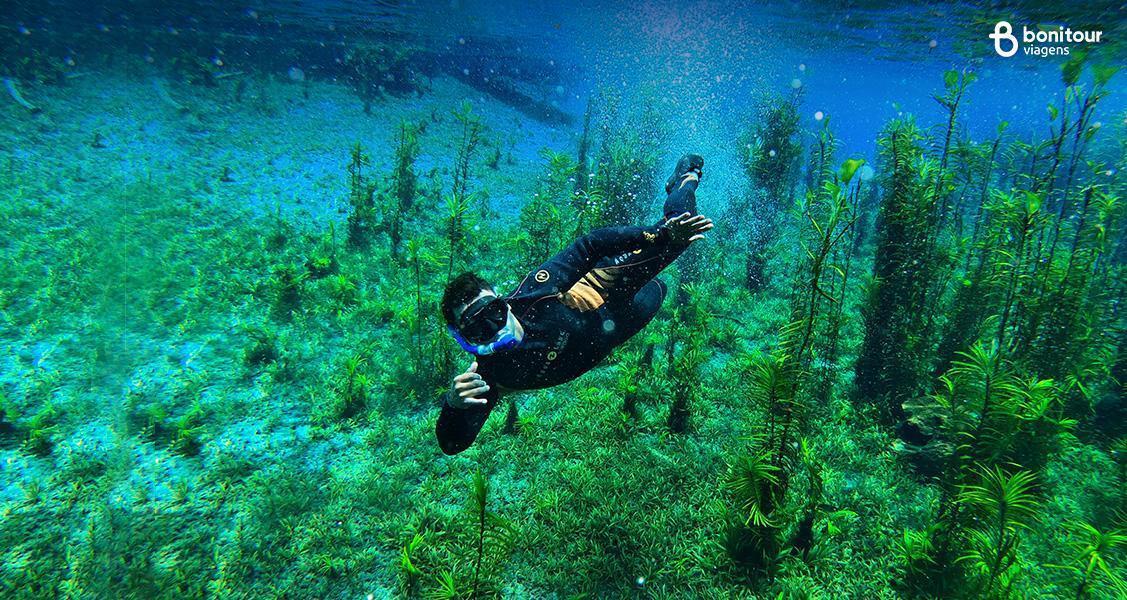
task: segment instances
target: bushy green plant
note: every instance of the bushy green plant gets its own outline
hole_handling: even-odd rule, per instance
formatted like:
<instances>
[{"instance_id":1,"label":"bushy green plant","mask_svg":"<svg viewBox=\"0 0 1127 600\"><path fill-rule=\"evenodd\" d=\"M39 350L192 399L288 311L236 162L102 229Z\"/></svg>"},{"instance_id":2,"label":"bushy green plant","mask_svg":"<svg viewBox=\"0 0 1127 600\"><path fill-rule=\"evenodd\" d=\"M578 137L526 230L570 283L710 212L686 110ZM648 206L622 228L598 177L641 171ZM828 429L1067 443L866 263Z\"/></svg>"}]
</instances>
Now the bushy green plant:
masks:
<instances>
[{"instance_id":1,"label":"bushy green plant","mask_svg":"<svg viewBox=\"0 0 1127 600\"><path fill-rule=\"evenodd\" d=\"M370 114L374 102L388 95L401 96L413 93L421 93L425 87L420 74L412 61L412 54L409 48L400 45L380 44L362 44L351 46L345 55L343 63L346 70L346 81L363 103L364 114Z\"/></svg>"},{"instance_id":2,"label":"bushy green plant","mask_svg":"<svg viewBox=\"0 0 1127 600\"><path fill-rule=\"evenodd\" d=\"M541 264L561 249L570 241L569 230L564 226L573 203L570 181L576 173L576 166L569 155L545 149L540 154L548 163L548 170L532 199L521 208L520 215L521 232L519 242L524 254L523 259L524 264L533 265Z\"/></svg>"},{"instance_id":3,"label":"bushy green plant","mask_svg":"<svg viewBox=\"0 0 1127 600\"><path fill-rule=\"evenodd\" d=\"M790 210L802 148L798 140L798 105L801 97L797 93L790 98L778 97L765 102L758 118L746 128L737 141L741 164L752 186L749 192L751 201L744 204L746 213L740 216L740 222L744 224L740 232L747 244L745 259L745 282L751 292L756 292L766 288L768 281L766 267L771 246L777 238L781 218Z\"/></svg>"},{"instance_id":4,"label":"bushy green plant","mask_svg":"<svg viewBox=\"0 0 1127 600\"><path fill-rule=\"evenodd\" d=\"M313 418L316 422L327 424L357 416L367 407L372 380L366 370L368 362L367 357L360 353L350 355L343 361L340 371L336 373L329 389L314 410Z\"/></svg>"},{"instance_id":5,"label":"bushy green plant","mask_svg":"<svg viewBox=\"0 0 1127 600\"><path fill-rule=\"evenodd\" d=\"M419 194L418 185L418 178L414 170L414 164L419 152L418 131L413 125L401 123L396 137L394 157L394 168L390 193L393 202L386 203L393 209L384 219L390 223L389 230L392 255L398 257L403 239L403 231L404 223L408 223L415 219L418 208L416 202Z\"/></svg>"},{"instance_id":6,"label":"bushy green plant","mask_svg":"<svg viewBox=\"0 0 1127 600\"><path fill-rule=\"evenodd\" d=\"M349 245L363 250L369 247L380 225L379 214L375 201L376 185L368 181L363 170L371 164L370 157L364 153L359 141L351 150L349 163L347 169L349 176L349 195L348 200L351 207L347 221Z\"/></svg>"},{"instance_id":7,"label":"bushy green plant","mask_svg":"<svg viewBox=\"0 0 1127 600\"><path fill-rule=\"evenodd\" d=\"M975 582L973 596L980 598L1008 598L1022 596L1015 587L1022 570L1018 552L1021 530L1029 527L1036 521L1038 504L1033 492L1034 476L1026 470L1008 474L996 467L980 470L978 478L981 483L964 486L959 501L977 516L979 525L968 530L967 550L957 559L964 564Z\"/></svg>"},{"instance_id":8,"label":"bushy green plant","mask_svg":"<svg viewBox=\"0 0 1127 600\"><path fill-rule=\"evenodd\" d=\"M913 121L897 119L887 125L879 139L884 175L884 192L877 224L877 245L873 268L874 279L868 300L862 310L866 335L856 365L855 380L860 398L877 405L886 420L895 423L903 418L902 403L915 397L925 384L930 362L931 335L928 318L923 309L928 303L935 266L928 259L936 256L935 240L931 220L936 200L935 186L937 164L923 153L923 133Z\"/></svg>"},{"instance_id":9,"label":"bushy green plant","mask_svg":"<svg viewBox=\"0 0 1127 600\"><path fill-rule=\"evenodd\" d=\"M1127 596L1127 584L1122 575L1122 555L1127 546L1127 530L1117 529L1102 531L1085 522L1069 522L1068 541L1068 548L1071 552L1070 563L1050 566L1066 570L1078 578L1075 598L1084 599L1093 597L1093 591L1106 589L1106 593Z\"/></svg>"},{"instance_id":10,"label":"bushy green plant","mask_svg":"<svg viewBox=\"0 0 1127 600\"><path fill-rule=\"evenodd\" d=\"M60 414L48 400L28 421L25 428L26 432L22 448L27 452L39 456L45 456L51 453L54 447L56 436L59 430L58 422Z\"/></svg>"},{"instance_id":11,"label":"bushy green plant","mask_svg":"<svg viewBox=\"0 0 1127 600\"><path fill-rule=\"evenodd\" d=\"M304 295L304 283L307 278L307 274L291 265L283 264L273 268L269 283L273 295L271 309L272 316L279 321L290 321L296 311L300 310Z\"/></svg>"}]
</instances>

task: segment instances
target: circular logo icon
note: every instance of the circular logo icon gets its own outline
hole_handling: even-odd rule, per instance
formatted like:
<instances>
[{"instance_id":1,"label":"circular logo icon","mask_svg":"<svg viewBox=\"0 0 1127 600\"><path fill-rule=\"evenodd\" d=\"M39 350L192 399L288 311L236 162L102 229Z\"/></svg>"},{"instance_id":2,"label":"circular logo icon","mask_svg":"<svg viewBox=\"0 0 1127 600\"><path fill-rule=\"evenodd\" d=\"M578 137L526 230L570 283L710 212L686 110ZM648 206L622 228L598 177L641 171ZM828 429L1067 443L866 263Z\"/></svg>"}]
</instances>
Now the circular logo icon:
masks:
<instances>
[{"instance_id":1,"label":"circular logo icon","mask_svg":"<svg viewBox=\"0 0 1127 600\"><path fill-rule=\"evenodd\" d=\"M542 283L546 281L550 278L550 274L547 270L541 269L536 273L534 277L536 281Z\"/></svg>"},{"instance_id":2,"label":"circular logo icon","mask_svg":"<svg viewBox=\"0 0 1127 600\"><path fill-rule=\"evenodd\" d=\"M1016 37L1012 35L1013 29L1010 23L1005 21L1000 21L996 25L993 33L988 35L994 42L995 49L998 54L1003 57L1010 57L1017 53L1018 47L1018 41ZM1008 42L1009 46L1007 50L1003 48L1003 41Z\"/></svg>"},{"instance_id":3,"label":"circular logo icon","mask_svg":"<svg viewBox=\"0 0 1127 600\"><path fill-rule=\"evenodd\" d=\"M558 355L556 351L550 351L547 356L548 361L554 361L557 357Z\"/></svg>"}]
</instances>

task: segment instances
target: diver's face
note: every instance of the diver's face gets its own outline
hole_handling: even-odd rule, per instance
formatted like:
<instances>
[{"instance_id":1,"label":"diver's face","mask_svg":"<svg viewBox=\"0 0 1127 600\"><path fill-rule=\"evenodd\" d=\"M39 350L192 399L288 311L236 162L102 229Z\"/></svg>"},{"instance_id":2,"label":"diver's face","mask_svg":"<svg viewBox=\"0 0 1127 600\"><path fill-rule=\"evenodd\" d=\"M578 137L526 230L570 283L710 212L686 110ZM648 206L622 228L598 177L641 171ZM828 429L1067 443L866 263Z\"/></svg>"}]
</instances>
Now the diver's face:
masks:
<instances>
[{"instance_id":1,"label":"diver's face","mask_svg":"<svg viewBox=\"0 0 1127 600\"><path fill-rule=\"evenodd\" d=\"M514 332L518 330L519 326L507 303L496 295L492 290L483 289L480 293L465 304L459 307L455 314L458 331L469 341L476 344L483 344L493 341L506 332Z\"/></svg>"}]
</instances>

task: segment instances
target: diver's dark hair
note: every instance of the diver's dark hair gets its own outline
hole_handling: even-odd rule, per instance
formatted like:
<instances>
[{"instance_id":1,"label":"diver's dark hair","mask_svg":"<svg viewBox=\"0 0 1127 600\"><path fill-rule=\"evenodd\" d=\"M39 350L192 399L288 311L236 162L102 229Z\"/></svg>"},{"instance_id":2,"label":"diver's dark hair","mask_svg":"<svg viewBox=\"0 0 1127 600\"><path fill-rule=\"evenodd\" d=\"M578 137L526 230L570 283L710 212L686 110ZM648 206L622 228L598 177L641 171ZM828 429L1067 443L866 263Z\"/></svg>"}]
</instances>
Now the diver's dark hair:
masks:
<instances>
[{"instance_id":1,"label":"diver's dark hair","mask_svg":"<svg viewBox=\"0 0 1127 600\"><path fill-rule=\"evenodd\" d=\"M457 307L468 302L480 294L483 289L493 290L491 284L472 272L464 272L456 277L447 284L441 302L441 312L447 324L454 325L454 312Z\"/></svg>"}]
</instances>

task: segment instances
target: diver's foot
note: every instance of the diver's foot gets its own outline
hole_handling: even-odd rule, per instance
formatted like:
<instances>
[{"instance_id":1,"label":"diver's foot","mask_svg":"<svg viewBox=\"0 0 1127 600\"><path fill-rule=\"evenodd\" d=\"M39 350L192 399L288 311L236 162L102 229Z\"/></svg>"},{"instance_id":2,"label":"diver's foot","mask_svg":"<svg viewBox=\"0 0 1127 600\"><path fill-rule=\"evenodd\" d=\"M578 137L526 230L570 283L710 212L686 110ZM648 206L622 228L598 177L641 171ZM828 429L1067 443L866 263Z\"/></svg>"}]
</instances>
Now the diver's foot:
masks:
<instances>
[{"instance_id":1,"label":"diver's foot","mask_svg":"<svg viewBox=\"0 0 1127 600\"><path fill-rule=\"evenodd\" d=\"M704 160L702 156L697 154L685 154L679 160L673 174L667 182L666 189L667 194L679 187L689 180L699 181L702 176L702 171L704 164Z\"/></svg>"}]
</instances>

